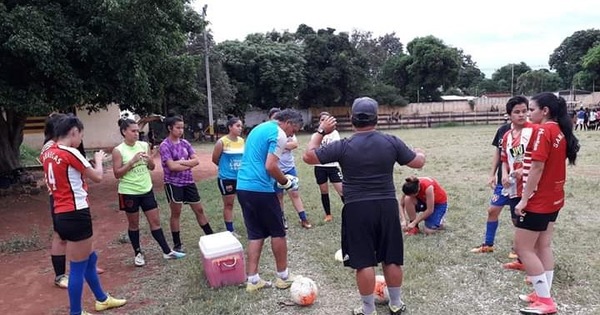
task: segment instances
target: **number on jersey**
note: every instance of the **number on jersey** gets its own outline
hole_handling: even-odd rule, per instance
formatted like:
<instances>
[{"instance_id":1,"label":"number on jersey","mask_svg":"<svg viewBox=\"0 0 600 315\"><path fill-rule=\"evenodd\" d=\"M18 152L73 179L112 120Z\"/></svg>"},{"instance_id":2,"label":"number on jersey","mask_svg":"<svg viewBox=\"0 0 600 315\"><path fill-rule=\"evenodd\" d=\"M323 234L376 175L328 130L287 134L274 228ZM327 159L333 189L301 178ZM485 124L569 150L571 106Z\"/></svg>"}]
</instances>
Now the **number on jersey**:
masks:
<instances>
[{"instance_id":1,"label":"number on jersey","mask_svg":"<svg viewBox=\"0 0 600 315\"><path fill-rule=\"evenodd\" d=\"M49 189L49 190L54 191L56 190L56 182L53 171L53 163L49 163L47 168L46 177L46 182Z\"/></svg>"}]
</instances>

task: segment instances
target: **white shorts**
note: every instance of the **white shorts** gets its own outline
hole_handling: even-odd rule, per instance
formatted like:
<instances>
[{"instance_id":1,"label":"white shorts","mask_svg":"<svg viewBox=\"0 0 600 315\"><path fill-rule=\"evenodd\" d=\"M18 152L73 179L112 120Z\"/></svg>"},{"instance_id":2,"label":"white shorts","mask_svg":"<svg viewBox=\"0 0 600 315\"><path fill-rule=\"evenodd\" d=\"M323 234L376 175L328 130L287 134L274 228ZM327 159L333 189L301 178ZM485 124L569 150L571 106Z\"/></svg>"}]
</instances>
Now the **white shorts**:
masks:
<instances>
[{"instance_id":1,"label":"white shorts","mask_svg":"<svg viewBox=\"0 0 600 315\"><path fill-rule=\"evenodd\" d=\"M584 123L584 119L582 118L577 118L576 124L583 124Z\"/></svg>"}]
</instances>

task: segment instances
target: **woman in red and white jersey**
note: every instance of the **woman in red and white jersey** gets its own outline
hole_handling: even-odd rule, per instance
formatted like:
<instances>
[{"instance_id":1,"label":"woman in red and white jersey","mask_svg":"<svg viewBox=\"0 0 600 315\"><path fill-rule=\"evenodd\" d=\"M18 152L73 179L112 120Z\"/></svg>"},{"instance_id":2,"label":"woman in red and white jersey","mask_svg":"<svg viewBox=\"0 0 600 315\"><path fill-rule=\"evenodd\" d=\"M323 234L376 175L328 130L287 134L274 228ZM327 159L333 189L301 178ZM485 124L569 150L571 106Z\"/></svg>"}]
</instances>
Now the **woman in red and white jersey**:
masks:
<instances>
[{"instance_id":1,"label":"woman in red and white jersey","mask_svg":"<svg viewBox=\"0 0 600 315\"><path fill-rule=\"evenodd\" d=\"M424 233L431 234L443 229L445 216L447 209L447 193L434 178L428 177L416 177L412 176L405 179L402 189L404 196L402 196L400 204L400 210L401 224L407 235L417 235L420 231L418 225L422 220L424 223ZM406 216L408 216L409 221L407 225Z\"/></svg>"},{"instance_id":2,"label":"woman in red and white jersey","mask_svg":"<svg viewBox=\"0 0 600 315\"><path fill-rule=\"evenodd\" d=\"M113 298L102 289L96 270L97 256L92 247L92 224L87 195L87 185L84 179L84 175L96 182L101 182L103 175L103 167L102 162L106 155L103 151L96 152L94 156L95 166L91 165L76 148L81 144L83 133L83 125L77 117L69 115L55 122L54 130L56 139L55 144L46 149L40 157L44 170L46 183L53 196L54 226L55 230L62 240L67 240L66 253L70 261L68 292L70 303L70 314L88 314L82 311L82 304L83 282L87 282L96 299L95 307L96 311L100 311L124 305L126 300Z\"/></svg>"},{"instance_id":3,"label":"woman in red and white jersey","mask_svg":"<svg viewBox=\"0 0 600 315\"><path fill-rule=\"evenodd\" d=\"M560 210L564 204L564 186L566 178L566 158L570 164L575 164L579 147L579 143L572 130L572 122L567 112L566 102L562 97L558 97L552 93L546 92L533 96L530 102L530 120L539 125L526 149L523 168L523 175L524 187L521 200L515 208L515 213L520 217L517 221L515 235L515 248L535 289L534 293L518 296L522 300L531 304L527 307L523 308L519 311L524 314L553 314L557 311L555 303L550 294L553 279L554 259L551 247L554 225Z\"/></svg>"}]
</instances>

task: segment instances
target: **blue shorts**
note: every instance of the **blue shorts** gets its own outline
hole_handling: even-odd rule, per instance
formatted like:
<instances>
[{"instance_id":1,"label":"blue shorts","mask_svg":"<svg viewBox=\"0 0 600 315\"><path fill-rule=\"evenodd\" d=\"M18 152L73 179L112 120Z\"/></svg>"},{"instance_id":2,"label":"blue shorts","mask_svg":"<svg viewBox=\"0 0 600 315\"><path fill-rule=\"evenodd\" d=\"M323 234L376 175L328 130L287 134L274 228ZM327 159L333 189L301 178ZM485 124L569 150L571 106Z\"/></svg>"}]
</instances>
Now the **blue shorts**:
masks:
<instances>
[{"instance_id":1,"label":"blue shorts","mask_svg":"<svg viewBox=\"0 0 600 315\"><path fill-rule=\"evenodd\" d=\"M429 229L436 230L442 226L448 206L446 202L442 204L435 204L433 213L428 217L424 221L425 226ZM416 210L418 212L422 212L426 210L426 204L417 199Z\"/></svg>"},{"instance_id":2,"label":"blue shorts","mask_svg":"<svg viewBox=\"0 0 600 315\"><path fill-rule=\"evenodd\" d=\"M495 188L492 196L490 200L490 206L503 207L507 205L510 207L511 217L512 219L516 219L519 217L515 213L515 207L519 202L521 198L520 197L514 198L510 198L507 196L502 195L503 186L500 184L495 186Z\"/></svg>"},{"instance_id":3,"label":"blue shorts","mask_svg":"<svg viewBox=\"0 0 600 315\"><path fill-rule=\"evenodd\" d=\"M297 177L297 171L295 167L291 168L291 169L284 172L283 171L284 175L292 175ZM285 190L278 187L277 186L277 181L275 184L275 192L279 194L283 193L284 191Z\"/></svg>"},{"instance_id":4,"label":"blue shorts","mask_svg":"<svg viewBox=\"0 0 600 315\"><path fill-rule=\"evenodd\" d=\"M270 237L285 237L286 235L280 203L275 193L265 192L258 192L239 190L237 192L238 200L240 204L249 240L258 240Z\"/></svg>"}]
</instances>

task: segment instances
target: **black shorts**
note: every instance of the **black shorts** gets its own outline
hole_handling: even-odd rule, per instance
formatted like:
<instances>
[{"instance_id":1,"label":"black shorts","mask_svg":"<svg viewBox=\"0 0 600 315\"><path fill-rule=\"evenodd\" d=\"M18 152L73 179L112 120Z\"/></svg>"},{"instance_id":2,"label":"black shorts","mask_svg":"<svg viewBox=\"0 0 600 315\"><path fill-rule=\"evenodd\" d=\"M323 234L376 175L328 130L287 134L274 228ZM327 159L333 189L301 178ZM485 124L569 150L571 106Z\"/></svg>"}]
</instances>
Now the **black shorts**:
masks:
<instances>
[{"instance_id":1,"label":"black shorts","mask_svg":"<svg viewBox=\"0 0 600 315\"><path fill-rule=\"evenodd\" d=\"M342 182L343 175L338 167L330 167L314 166L314 172L317 184L321 185L322 184L327 183L328 180L333 183Z\"/></svg>"},{"instance_id":2,"label":"black shorts","mask_svg":"<svg viewBox=\"0 0 600 315\"><path fill-rule=\"evenodd\" d=\"M137 195L125 194L118 194L119 198L119 209L128 213L137 213L141 207L144 212L155 209L158 207L156 199L152 190L144 194Z\"/></svg>"},{"instance_id":3,"label":"black shorts","mask_svg":"<svg viewBox=\"0 0 600 315\"><path fill-rule=\"evenodd\" d=\"M383 199L381 200L370 200L354 202L344 205L342 212L342 250L344 258L344 265L355 269L360 269L375 266L379 263L403 265L403 240L398 208L398 203L396 199Z\"/></svg>"},{"instance_id":4,"label":"black shorts","mask_svg":"<svg viewBox=\"0 0 600 315\"><path fill-rule=\"evenodd\" d=\"M172 184L165 184L165 191L168 203L175 203L192 204L200 202L200 196L197 188L195 184L189 184L185 186L176 186Z\"/></svg>"},{"instance_id":5,"label":"black shorts","mask_svg":"<svg viewBox=\"0 0 600 315\"><path fill-rule=\"evenodd\" d=\"M245 224L249 240L257 240L264 239L268 237L285 237L286 235L280 203L275 192L258 192L239 190L237 192L238 200L242 209Z\"/></svg>"},{"instance_id":6,"label":"black shorts","mask_svg":"<svg viewBox=\"0 0 600 315\"><path fill-rule=\"evenodd\" d=\"M524 216L519 217L517 220L516 227L521 228L526 230L535 231L539 232L546 231L548 226L550 222L555 222L558 216L559 210L553 213L549 213L543 214L524 211Z\"/></svg>"},{"instance_id":7,"label":"black shorts","mask_svg":"<svg viewBox=\"0 0 600 315\"><path fill-rule=\"evenodd\" d=\"M235 179L222 179L218 178L217 181L218 187L220 191L223 196L236 194L236 188L237 180Z\"/></svg>"},{"instance_id":8,"label":"black shorts","mask_svg":"<svg viewBox=\"0 0 600 315\"><path fill-rule=\"evenodd\" d=\"M51 216L52 221L53 229L54 232L58 232L56 228L56 216L54 213L54 202L53 195L49 195L49 209Z\"/></svg>"},{"instance_id":9,"label":"black shorts","mask_svg":"<svg viewBox=\"0 0 600 315\"><path fill-rule=\"evenodd\" d=\"M74 242L84 240L92 237L93 233L90 209L86 207L85 209L55 214L55 230L62 240L70 241Z\"/></svg>"}]
</instances>

